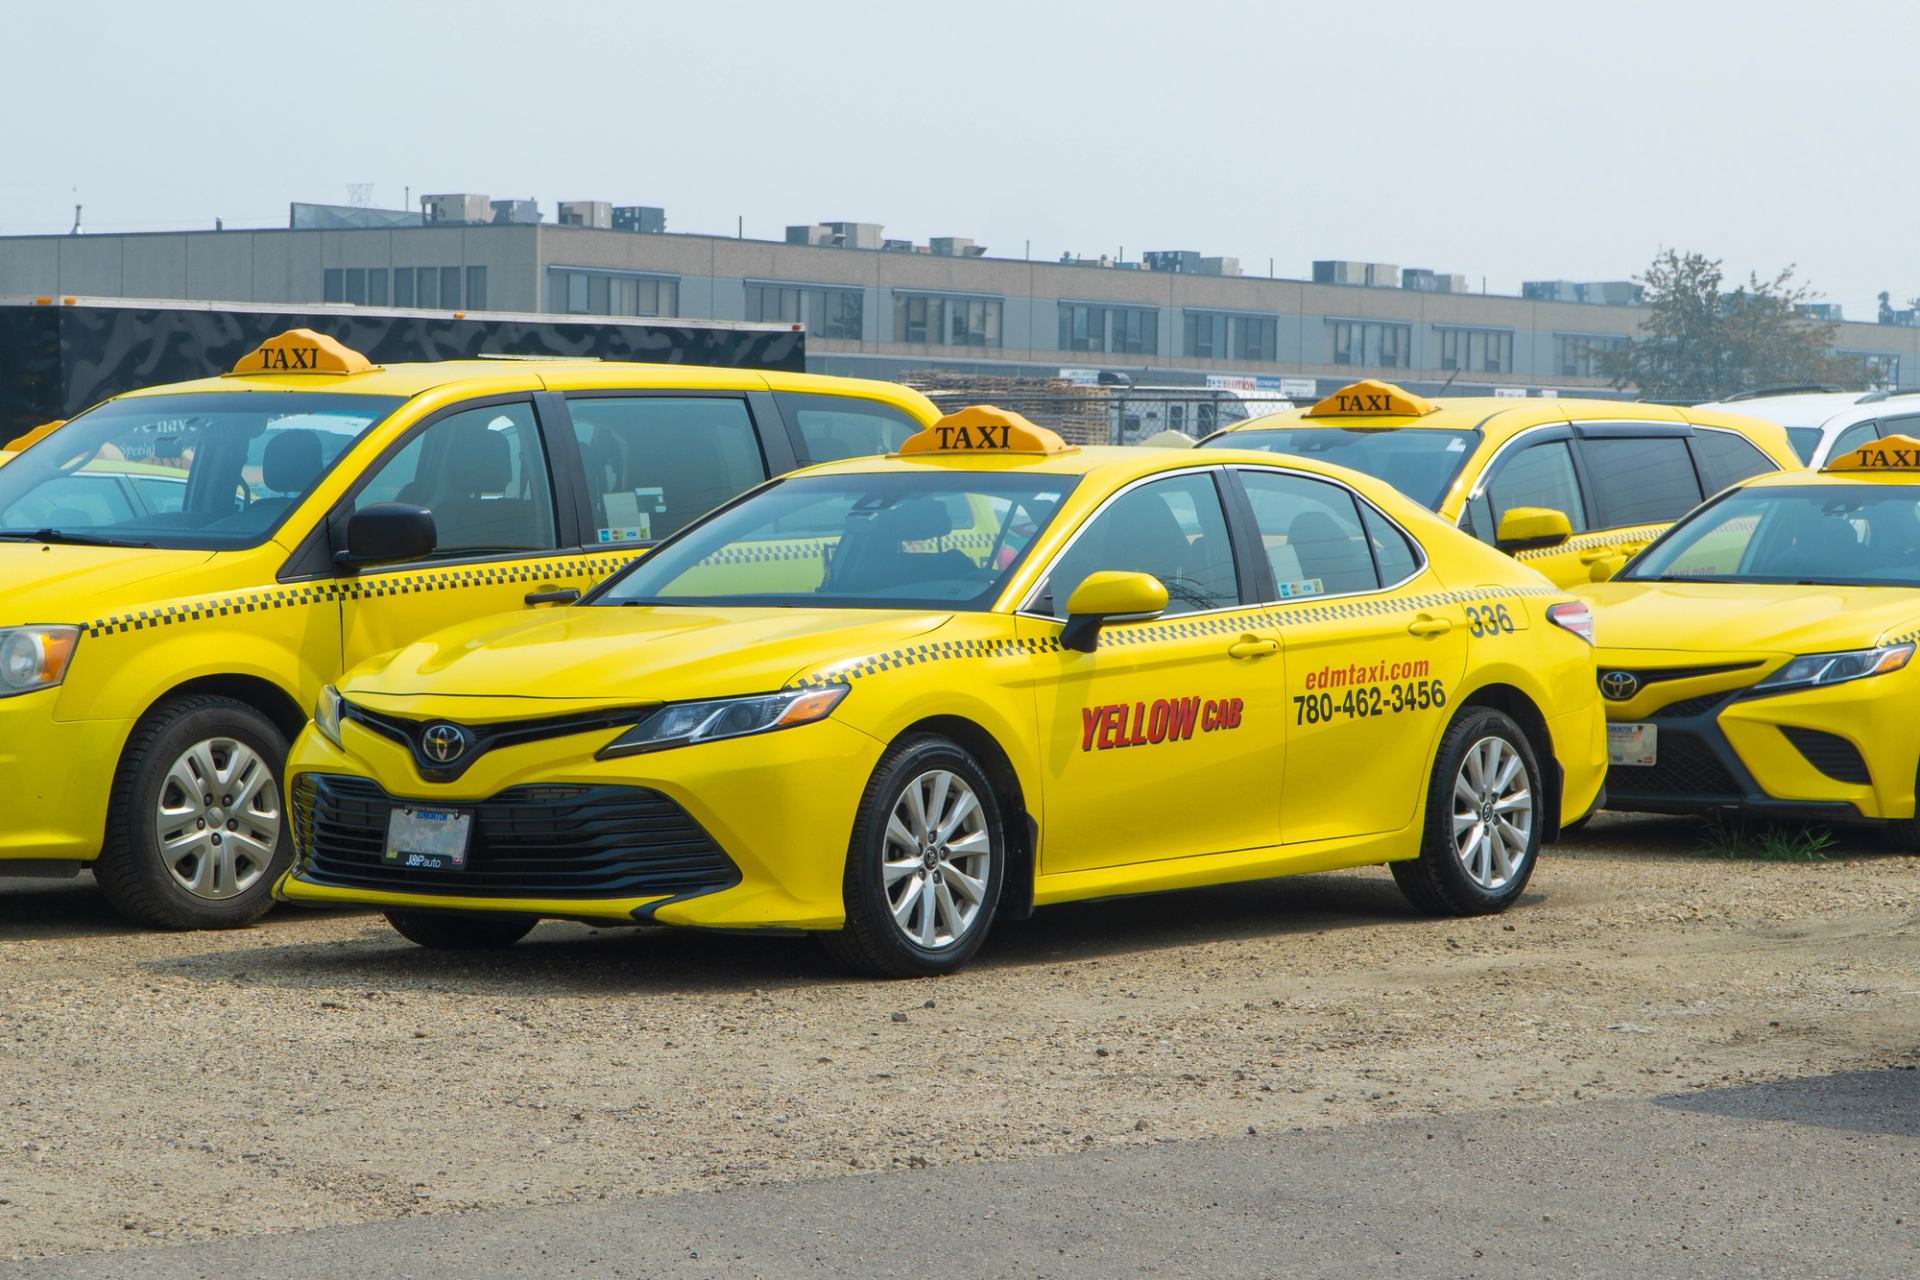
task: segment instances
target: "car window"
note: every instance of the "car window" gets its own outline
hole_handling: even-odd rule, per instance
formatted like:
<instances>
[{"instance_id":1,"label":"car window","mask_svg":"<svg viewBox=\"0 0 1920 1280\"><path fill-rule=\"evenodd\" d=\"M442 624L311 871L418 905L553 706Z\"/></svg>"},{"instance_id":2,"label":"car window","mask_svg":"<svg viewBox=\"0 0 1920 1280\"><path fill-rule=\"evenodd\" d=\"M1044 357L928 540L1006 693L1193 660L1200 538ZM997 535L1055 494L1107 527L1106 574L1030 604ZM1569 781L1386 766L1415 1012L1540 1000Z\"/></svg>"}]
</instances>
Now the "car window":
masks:
<instances>
[{"instance_id":1,"label":"car window","mask_svg":"<svg viewBox=\"0 0 1920 1280\"><path fill-rule=\"evenodd\" d=\"M1369 541L1384 585L1394 585L1411 576L1419 566L1420 555L1407 535L1366 502L1359 504Z\"/></svg>"},{"instance_id":2,"label":"car window","mask_svg":"<svg viewBox=\"0 0 1920 1280\"><path fill-rule=\"evenodd\" d=\"M1920 586L1920 508L1909 485L1843 486L1818 484L1798 486L1751 486L1736 491L1685 520L1627 568L1622 577L1632 580L1682 579L1780 583L1815 583Z\"/></svg>"},{"instance_id":3,"label":"car window","mask_svg":"<svg viewBox=\"0 0 1920 1280\"><path fill-rule=\"evenodd\" d=\"M1201 471L1144 483L1119 495L1087 524L1053 567L1040 603L1041 611L1063 618L1073 590L1090 575L1102 571L1144 572L1157 578L1168 590L1167 616L1235 606L1241 600L1225 515L1212 474Z\"/></svg>"},{"instance_id":4,"label":"car window","mask_svg":"<svg viewBox=\"0 0 1920 1280\"><path fill-rule=\"evenodd\" d=\"M1903 435L1920 439L1920 415L1906 415L1906 416L1882 418L1878 422L1879 436Z\"/></svg>"},{"instance_id":5,"label":"car window","mask_svg":"<svg viewBox=\"0 0 1920 1280\"><path fill-rule=\"evenodd\" d=\"M666 537L768 477L751 414L743 400L730 397L580 397L568 400L575 434L583 455L595 525L587 537L601 543L649 542Z\"/></svg>"},{"instance_id":6,"label":"car window","mask_svg":"<svg viewBox=\"0 0 1920 1280\"><path fill-rule=\"evenodd\" d=\"M1828 453L1829 458L1836 457L1852 451L1879 437L1880 433L1875 422L1870 420L1851 425L1840 433Z\"/></svg>"},{"instance_id":7,"label":"car window","mask_svg":"<svg viewBox=\"0 0 1920 1280\"><path fill-rule=\"evenodd\" d=\"M902 410L882 402L852 397L821 394L777 393L775 398L783 414L795 424L801 436L802 463L813 463L895 452L906 439L921 429L921 424Z\"/></svg>"},{"instance_id":8,"label":"car window","mask_svg":"<svg viewBox=\"0 0 1920 1280\"><path fill-rule=\"evenodd\" d=\"M1356 500L1348 490L1327 482L1272 472L1245 470L1240 473L1279 599L1374 590L1381 584Z\"/></svg>"},{"instance_id":9,"label":"car window","mask_svg":"<svg viewBox=\"0 0 1920 1280\"><path fill-rule=\"evenodd\" d=\"M402 502L426 508L435 516L437 556L471 555L492 551L543 550L557 546L549 478L530 404L506 404L469 409L440 419L421 431L374 473L353 501L356 511L379 502Z\"/></svg>"},{"instance_id":10,"label":"car window","mask_svg":"<svg viewBox=\"0 0 1920 1280\"><path fill-rule=\"evenodd\" d=\"M1699 469L1702 489L1709 496L1745 479L1778 469L1775 463L1751 441L1731 432L1704 429L1696 431L1692 441L1694 456Z\"/></svg>"},{"instance_id":11,"label":"car window","mask_svg":"<svg viewBox=\"0 0 1920 1280\"><path fill-rule=\"evenodd\" d=\"M1684 436L1678 436L1585 439L1580 446L1594 494L1594 525L1604 529L1675 521L1700 503L1702 496Z\"/></svg>"},{"instance_id":12,"label":"car window","mask_svg":"<svg viewBox=\"0 0 1920 1280\"><path fill-rule=\"evenodd\" d=\"M161 514L177 514L183 509L186 490L184 479L139 475L130 475L125 478L134 490L141 504L148 513Z\"/></svg>"},{"instance_id":13,"label":"car window","mask_svg":"<svg viewBox=\"0 0 1920 1280\"><path fill-rule=\"evenodd\" d=\"M1535 507L1561 511L1567 515L1572 529L1577 532L1590 527L1568 440L1556 440L1529 445L1502 459L1473 516L1473 532L1487 542L1495 541L1499 520L1514 507Z\"/></svg>"},{"instance_id":14,"label":"car window","mask_svg":"<svg viewBox=\"0 0 1920 1280\"><path fill-rule=\"evenodd\" d=\"M1791 445L1802 463L1811 463L1818 449L1823 434L1820 427L1789 426L1785 428Z\"/></svg>"},{"instance_id":15,"label":"car window","mask_svg":"<svg viewBox=\"0 0 1920 1280\"><path fill-rule=\"evenodd\" d=\"M38 522L50 527L96 527L112 525L131 520L135 512L120 484L120 478L112 473L92 474L84 472L49 480L15 506L9 513L23 524Z\"/></svg>"}]
</instances>

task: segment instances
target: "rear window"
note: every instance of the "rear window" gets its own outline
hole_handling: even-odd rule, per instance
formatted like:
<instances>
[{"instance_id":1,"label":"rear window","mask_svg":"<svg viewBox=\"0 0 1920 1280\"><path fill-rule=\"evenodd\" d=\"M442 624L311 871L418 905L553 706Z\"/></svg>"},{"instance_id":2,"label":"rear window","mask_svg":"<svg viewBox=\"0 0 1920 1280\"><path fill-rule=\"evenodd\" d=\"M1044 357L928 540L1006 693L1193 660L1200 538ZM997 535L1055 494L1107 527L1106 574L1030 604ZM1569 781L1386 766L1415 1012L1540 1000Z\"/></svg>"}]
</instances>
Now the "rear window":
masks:
<instances>
[{"instance_id":1,"label":"rear window","mask_svg":"<svg viewBox=\"0 0 1920 1280\"><path fill-rule=\"evenodd\" d=\"M1250 449L1303 456L1351 468L1382 480L1430 510L1436 508L1480 440L1478 430L1402 429L1362 429L1316 426L1291 426L1236 431L1208 438L1204 447Z\"/></svg>"}]
</instances>

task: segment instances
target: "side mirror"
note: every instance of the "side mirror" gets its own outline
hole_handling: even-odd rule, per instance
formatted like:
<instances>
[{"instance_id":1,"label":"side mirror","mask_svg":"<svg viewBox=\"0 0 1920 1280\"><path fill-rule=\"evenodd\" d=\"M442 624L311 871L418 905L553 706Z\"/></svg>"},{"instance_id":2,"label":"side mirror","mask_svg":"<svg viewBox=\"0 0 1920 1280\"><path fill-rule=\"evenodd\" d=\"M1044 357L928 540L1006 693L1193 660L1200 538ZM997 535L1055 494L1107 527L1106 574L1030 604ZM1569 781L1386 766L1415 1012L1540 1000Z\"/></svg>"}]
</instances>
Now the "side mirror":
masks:
<instances>
[{"instance_id":1,"label":"side mirror","mask_svg":"<svg viewBox=\"0 0 1920 1280\"><path fill-rule=\"evenodd\" d=\"M1067 619L1060 641L1064 648L1080 652L1092 652L1096 647L1099 630L1109 622L1151 619L1164 611L1168 598L1165 586L1152 575L1138 572L1100 571L1089 575L1072 591L1067 604Z\"/></svg>"},{"instance_id":2,"label":"side mirror","mask_svg":"<svg viewBox=\"0 0 1920 1280\"><path fill-rule=\"evenodd\" d=\"M437 546L437 528L431 512L425 508L410 504L390 502L374 504L354 513L348 522L346 532L347 549L334 557L336 564L346 568L419 559L431 554Z\"/></svg>"},{"instance_id":3,"label":"side mirror","mask_svg":"<svg viewBox=\"0 0 1920 1280\"><path fill-rule=\"evenodd\" d=\"M1564 512L1554 509L1535 507L1515 507L1508 510L1499 521L1496 533L1496 547L1508 553L1559 546L1572 536L1570 520Z\"/></svg>"},{"instance_id":4,"label":"side mirror","mask_svg":"<svg viewBox=\"0 0 1920 1280\"><path fill-rule=\"evenodd\" d=\"M1589 579L1593 582L1602 582L1610 580L1624 567L1630 557L1625 554L1611 554L1603 557L1593 562L1589 567Z\"/></svg>"}]
</instances>

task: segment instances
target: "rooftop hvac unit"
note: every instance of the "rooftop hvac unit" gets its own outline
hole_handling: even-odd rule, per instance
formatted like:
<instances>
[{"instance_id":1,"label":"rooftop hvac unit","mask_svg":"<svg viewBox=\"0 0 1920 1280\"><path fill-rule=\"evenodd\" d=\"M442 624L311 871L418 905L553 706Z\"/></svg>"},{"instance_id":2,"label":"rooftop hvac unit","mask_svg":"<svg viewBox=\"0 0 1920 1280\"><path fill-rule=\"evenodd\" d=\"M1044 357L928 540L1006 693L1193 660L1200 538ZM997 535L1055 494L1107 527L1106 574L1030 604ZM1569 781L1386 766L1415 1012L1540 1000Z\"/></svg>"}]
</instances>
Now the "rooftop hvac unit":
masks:
<instances>
[{"instance_id":1,"label":"rooftop hvac unit","mask_svg":"<svg viewBox=\"0 0 1920 1280\"><path fill-rule=\"evenodd\" d=\"M532 199L504 199L491 201L492 221L497 224L526 225L538 224L542 219L537 202Z\"/></svg>"},{"instance_id":2,"label":"rooftop hvac unit","mask_svg":"<svg viewBox=\"0 0 1920 1280\"><path fill-rule=\"evenodd\" d=\"M558 223L563 226L597 229L612 229L612 207L609 202L597 201L564 201L559 204Z\"/></svg>"},{"instance_id":3,"label":"rooftop hvac unit","mask_svg":"<svg viewBox=\"0 0 1920 1280\"><path fill-rule=\"evenodd\" d=\"M615 230L639 233L663 233L666 228L666 217L664 208L651 206L617 206L612 209L612 225Z\"/></svg>"},{"instance_id":4,"label":"rooftop hvac unit","mask_svg":"<svg viewBox=\"0 0 1920 1280\"><path fill-rule=\"evenodd\" d=\"M489 223L494 219L490 199L486 194L457 193L425 195L421 197L422 212L427 223L468 225Z\"/></svg>"}]
</instances>

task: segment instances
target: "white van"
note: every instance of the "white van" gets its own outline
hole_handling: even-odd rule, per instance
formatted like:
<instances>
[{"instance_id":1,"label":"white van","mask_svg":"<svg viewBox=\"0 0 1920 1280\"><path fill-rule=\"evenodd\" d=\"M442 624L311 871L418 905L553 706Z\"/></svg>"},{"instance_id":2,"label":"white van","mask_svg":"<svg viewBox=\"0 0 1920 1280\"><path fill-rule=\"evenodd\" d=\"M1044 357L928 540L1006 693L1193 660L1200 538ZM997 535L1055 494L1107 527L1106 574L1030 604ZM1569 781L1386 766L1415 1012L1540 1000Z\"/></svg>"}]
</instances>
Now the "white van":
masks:
<instances>
[{"instance_id":1,"label":"white van","mask_svg":"<svg viewBox=\"0 0 1920 1280\"><path fill-rule=\"evenodd\" d=\"M1896 434L1920 437L1920 388L1864 392L1836 391L1823 386L1758 390L1699 407L1726 410L1774 421L1785 427L1794 450L1809 468L1820 469L1830 457L1842 455L1873 439Z\"/></svg>"}]
</instances>

